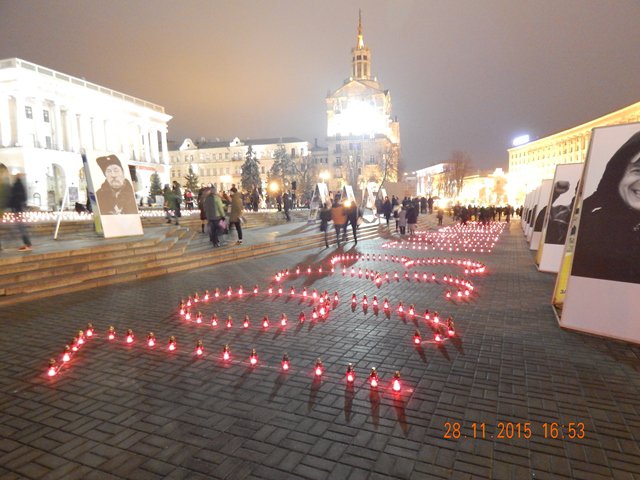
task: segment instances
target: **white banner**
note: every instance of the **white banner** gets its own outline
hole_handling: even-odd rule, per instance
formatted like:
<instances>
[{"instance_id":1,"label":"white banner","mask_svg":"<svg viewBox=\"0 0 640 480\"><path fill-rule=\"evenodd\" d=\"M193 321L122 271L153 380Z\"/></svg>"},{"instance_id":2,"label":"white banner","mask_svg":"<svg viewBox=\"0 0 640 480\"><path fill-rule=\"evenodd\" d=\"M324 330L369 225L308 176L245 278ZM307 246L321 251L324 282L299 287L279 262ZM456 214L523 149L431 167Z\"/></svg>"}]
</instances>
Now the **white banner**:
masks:
<instances>
[{"instance_id":1,"label":"white banner","mask_svg":"<svg viewBox=\"0 0 640 480\"><path fill-rule=\"evenodd\" d=\"M88 157L88 162L96 198L98 210L104 233L105 238L139 235L143 234L142 224L140 219L128 165L124 163L114 154L96 157Z\"/></svg>"},{"instance_id":2,"label":"white banner","mask_svg":"<svg viewBox=\"0 0 640 480\"><path fill-rule=\"evenodd\" d=\"M577 223L577 236L560 324L565 327L633 342L640 343L640 322L638 314L640 310L640 124L635 123L593 129L592 138L576 202L577 217L570 227Z\"/></svg>"},{"instance_id":3,"label":"white banner","mask_svg":"<svg viewBox=\"0 0 640 480\"><path fill-rule=\"evenodd\" d=\"M539 270L549 272L559 272L565 245L579 181L585 164L577 163L575 164L563 164L557 166L553 181L553 186L546 213L541 238L541 246L538 252L536 262L539 266Z\"/></svg>"}]
</instances>

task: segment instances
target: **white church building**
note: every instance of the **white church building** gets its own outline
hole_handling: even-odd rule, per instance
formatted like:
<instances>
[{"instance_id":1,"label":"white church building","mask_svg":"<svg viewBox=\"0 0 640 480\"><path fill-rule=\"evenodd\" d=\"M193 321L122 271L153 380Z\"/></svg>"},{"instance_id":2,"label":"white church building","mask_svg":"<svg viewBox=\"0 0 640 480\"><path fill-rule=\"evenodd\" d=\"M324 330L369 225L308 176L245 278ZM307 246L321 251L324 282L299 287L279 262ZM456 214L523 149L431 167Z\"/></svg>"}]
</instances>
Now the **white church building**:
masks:
<instances>
[{"instance_id":1,"label":"white church building","mask_svg":"<svg viewBox=\"0 0 640 480\"><path fill-rule=\"evenodd\" d=\"M129 164L135 190L142 195L148 194L151 174L157 172L163 184L170 181L170 165L167 144L167 124L172 117L165 112L163 107L99 85L16 58L0 60L0 180L19 173L25 173L29 207L49 211L58 207L68 187L77 187L79 202L86 202L86 184L81 153L96 157L115 153L123 163Z\"/></svg>"}]
</instances>

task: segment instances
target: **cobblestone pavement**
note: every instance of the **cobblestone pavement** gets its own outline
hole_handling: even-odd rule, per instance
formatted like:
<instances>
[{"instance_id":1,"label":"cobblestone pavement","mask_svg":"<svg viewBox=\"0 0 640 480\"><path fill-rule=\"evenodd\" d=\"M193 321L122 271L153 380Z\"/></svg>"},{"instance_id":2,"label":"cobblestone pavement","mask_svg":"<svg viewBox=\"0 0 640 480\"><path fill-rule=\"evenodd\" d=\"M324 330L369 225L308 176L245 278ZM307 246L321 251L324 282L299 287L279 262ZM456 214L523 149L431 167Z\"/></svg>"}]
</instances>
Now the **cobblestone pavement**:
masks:
<instances>
[{"instance_id":1,"label":"cobblestone pavement","mask_svg":"<svg viewBox=\"0 0 640 480\"><path fill-rule=\"evenodd\" d=\"M470 258L487 264L487 274L470 277L477 289L470 301L446 300L443 282L405 280L402 265L389 261L349 261L347 274L327 274L328 259L336 250L318 249L244 261L145 281L56 297L2 309L0 347L0 477L49 479L260 478L355 479L359 478L640 479L640 350L636 346L560 330L549 303L555 276L538 273L515 221L491 253L448 254L447 258ZM414 304L421 316L426 308L454 317L458 335L437 347L432 330L423 319L351 307L351 294L389 299L393 306ZM177 313L178 302L190 295L219 288L224 296L229 286L250 291L256 283L261 289L257 296L218 300L201 306L204 323L188 322ZM49 357L60 359L63 347L88 322L94 323L96 333L51 380L45 373ZM311 302L299 297L302 288L340 294L340 302L326 320L311 320ZM344 253L404 255L414 258L443 256L436 252L382 249L383 239L347 244ZM350 274L351 265L401 275L377 289L372 281ZM464 276L458 267L431 265L410 267L412 271ZM289 268L282 296L265 293L276 272ZM382 381L377 391L370 388L367 379L371 367L377 367ZM394 371L401 371L402 391L396 395L390 387ZM355 365L356 381L349 389L344 376L348 363ZM283 374L279 365L285 351L291 360L291 370ZM326 370L320 379L314 378L313 368L318 357ZM225 344L231 347L232 361L224 363L220 355ZM148 331L153 331L159 343L151 349L145 343ZM178 350L169 353L166 347L170 334L177 338ZM204 358L195 358L196 340L203 339ZM255 368L248 364L250 350L255 347L259 360ZM117 330L117 339L109 343L105 333L111 324ZM128 346L123 339L128 328L133 330L136 341ZM304 274L305 266L324 267L323 273ZM417 327L423 338L418 348L411 341ZM209 324L214 312L222 320L216 329ZM282 313L288 314L289 324L283 328L278 324ZM267 330L260 326L264 314L272 321ZM247 330L241 326L245 313L252 323ZM231 330L223 325L228 315L234 318ZM299 312L306 312L306 322L298 323ZM290 298L291 285L299 296ZM292 273L299 264L303 274Z\"/></svg>"}]
</instances>

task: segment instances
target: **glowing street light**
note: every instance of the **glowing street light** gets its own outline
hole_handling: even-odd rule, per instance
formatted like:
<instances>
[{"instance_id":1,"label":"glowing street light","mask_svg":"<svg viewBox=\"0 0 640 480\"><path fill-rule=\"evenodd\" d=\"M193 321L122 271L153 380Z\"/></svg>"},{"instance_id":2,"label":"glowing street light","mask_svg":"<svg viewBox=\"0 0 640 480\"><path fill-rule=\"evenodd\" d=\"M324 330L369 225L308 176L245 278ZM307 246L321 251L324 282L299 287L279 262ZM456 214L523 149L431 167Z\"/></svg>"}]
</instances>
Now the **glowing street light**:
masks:
<instances>
[{"instance_id":1,"label":"glowing street light","mask_svg":"<svg viewBox=\"0 0 640 480\"><path fill-rule=\"evenodd\" d=\"M512 146L515 147L523 145L530 142L530 136L527 134L524 135L522 135L515 137L512 141Z\"/></svg>"}]
</instances>

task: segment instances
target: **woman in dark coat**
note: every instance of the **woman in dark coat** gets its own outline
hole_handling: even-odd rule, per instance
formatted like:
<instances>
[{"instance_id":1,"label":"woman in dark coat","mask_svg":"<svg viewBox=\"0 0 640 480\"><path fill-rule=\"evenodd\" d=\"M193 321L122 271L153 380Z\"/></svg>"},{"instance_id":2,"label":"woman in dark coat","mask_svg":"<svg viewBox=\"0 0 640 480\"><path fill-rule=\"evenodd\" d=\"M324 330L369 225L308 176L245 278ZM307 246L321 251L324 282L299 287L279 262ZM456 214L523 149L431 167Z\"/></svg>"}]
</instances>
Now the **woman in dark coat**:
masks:
<instances>
[{"instance_id":1,"label":"woman in dark coat","mask_svg":"<svg viewBox=\"0 0 640 480\"><path fill-rule=\"evenodd\" d=\"M632 283L640 283L640 132L637 132L619 148L609 161L595 192L583 201L571 274L577 276Z\"/></svg>"},{"instance_id":2,"label":"woman in dark coat","mask_svg":"<svg viewBox=\"0 0 640 480\"><path fill-rule=\"evenodd\" d=\"M392 215L393 207L390 200L388 196L386 196L382 206L382 212L384 216L386 221L387 227L389 227L389 223L391 215Z\"/></svg>"},{"instance_id":3,"label":"woman in dark coat","mask_svg":"<svg viewBox=\"0 0 640 480\"><path fill-rule=\"evenodd\" d=\"M406 219L408 227L409 232L409 236L414 236L416 231L416 227L418 219L418 211L414 204L409 204L406 215Z\"/></svg>"}]
</instances>

